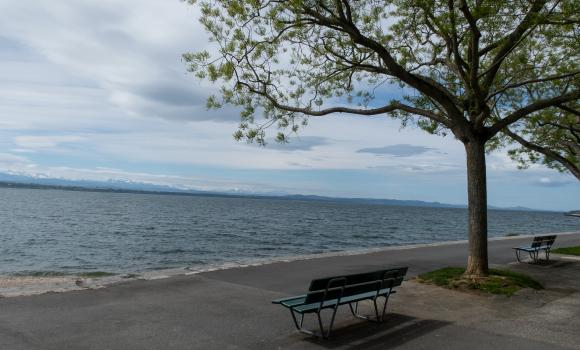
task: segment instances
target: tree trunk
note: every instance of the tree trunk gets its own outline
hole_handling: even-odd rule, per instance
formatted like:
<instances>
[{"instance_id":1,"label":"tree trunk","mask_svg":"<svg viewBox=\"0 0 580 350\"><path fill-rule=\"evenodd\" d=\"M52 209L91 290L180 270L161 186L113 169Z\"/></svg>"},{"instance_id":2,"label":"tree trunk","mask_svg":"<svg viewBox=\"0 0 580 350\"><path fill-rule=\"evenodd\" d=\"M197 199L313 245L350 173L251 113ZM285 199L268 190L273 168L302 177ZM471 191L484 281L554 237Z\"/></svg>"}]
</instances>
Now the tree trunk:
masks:
<instances>
[{"instance_id":1,"label":"tree trunk","mask_svg":"<svg viewBox=\"0 0 580 350\"><path fill-rule=\"evenodd\" d=\"M466 152L467 166L468 201L469 233L469 254L465 276L471 278L484 277L488 275L488 258L487 225L487 195L486 172L485 145L485 141L473 139L465 144Z\"/></svg>"}]
</instances>

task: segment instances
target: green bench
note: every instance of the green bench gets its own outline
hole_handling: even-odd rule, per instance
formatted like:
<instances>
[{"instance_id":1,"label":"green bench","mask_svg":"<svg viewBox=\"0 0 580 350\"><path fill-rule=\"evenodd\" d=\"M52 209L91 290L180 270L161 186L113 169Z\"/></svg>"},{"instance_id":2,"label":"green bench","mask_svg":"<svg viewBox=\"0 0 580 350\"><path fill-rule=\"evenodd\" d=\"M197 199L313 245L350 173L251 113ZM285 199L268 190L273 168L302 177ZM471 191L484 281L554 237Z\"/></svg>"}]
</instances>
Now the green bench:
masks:
<instances>
[{"instance_id":1,"label":"green bench","mask_svg":"<svg viewBox=\"0 0 580 350\"><path fill-rule=\"evenodd\" d=\"M516 247L512 248L515 252L518 262L522 262L521 255L520 257L521 252L527 252L534 263L537 263L539 260L539 253L543 250L545 254L546 262L549 261L549 256L551 248L554 243L557 236L555 235L551 235L547 236L535 236L531 245L530 246Z\"/></svg>"},{"instance_id":2,"label":"green bench","mask_svg":"<svg viewBox=\"0 0 580 350\"><path fill-rule=\"evenodd\" d=\"M329 277L312 280L307 294L274 300L272 304L278 304L289 309L295 326L298 331L311 335L318 335L313 331L303 328L304 315L313 313L317 315L321 338L328 338L332 329L338 307L342 305L348 305L353 316L364 319L379 322L383 322L389 296L395 293L393 288L401 285L408 268L403 266L402 268L386 269L364 273ZM358 302L370 299L374 305L375 316L366 316L358 314ZM320 312L329 308L332 312L330 324L325 332ZM381 314L377 301L380 297L384 299ZM297 314L302 317L298 323Z\"/></svg>"}]
</instances>

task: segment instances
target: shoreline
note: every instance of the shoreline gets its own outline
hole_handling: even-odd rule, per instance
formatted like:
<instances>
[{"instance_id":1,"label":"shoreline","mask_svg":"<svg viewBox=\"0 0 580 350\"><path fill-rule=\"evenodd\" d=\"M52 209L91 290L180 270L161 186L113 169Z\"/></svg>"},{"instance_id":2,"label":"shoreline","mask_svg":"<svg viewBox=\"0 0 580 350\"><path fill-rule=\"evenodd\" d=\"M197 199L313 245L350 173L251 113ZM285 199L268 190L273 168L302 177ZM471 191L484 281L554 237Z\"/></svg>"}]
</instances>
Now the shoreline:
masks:
<instances>
[{"instance_id":1,"label":"shoreline","mask_svg":"<svg viewBox=\"0 0 580 350\"><path fill-rule=\"evenodd\" d=\"M388 246L321 253L286 256L268 259L261 259L244 262L230 262L205 266L192 266L169 268L131 273L126 273L100 277L88 277L81 274L63 274L57 273L51 276L49 272L45 275L0 275L0 298L35 295L49 293L59 293L71 291L91 290L104 288L121 283L139 280L152 280L165 279L178 276L187 276L210 272L241 268L253 267L279 263L284 263L339 257L362 255L392 251L408 250L422 248L466 244L468 240L449 241L396 246ZM532 237L540 234L529 234L523 235L488 238L490 242L496 241L513 240ZM545 233L541 235L578 235L580 231L566 231L568 232Z\"/></svg>"}]
</instances>

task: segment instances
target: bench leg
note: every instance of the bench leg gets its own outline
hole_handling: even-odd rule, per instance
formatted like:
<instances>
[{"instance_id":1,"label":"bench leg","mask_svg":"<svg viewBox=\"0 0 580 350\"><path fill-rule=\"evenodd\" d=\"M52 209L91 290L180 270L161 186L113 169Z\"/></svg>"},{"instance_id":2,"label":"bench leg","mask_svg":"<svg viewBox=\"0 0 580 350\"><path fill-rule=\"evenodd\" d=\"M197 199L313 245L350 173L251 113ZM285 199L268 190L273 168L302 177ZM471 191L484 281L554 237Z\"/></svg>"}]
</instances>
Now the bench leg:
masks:
<instances>
[{"instance_id":1,"label":"bench leg","mask_svg":"<svg viewBox=\"0 0 580 350\"><path fill-rule=\"evenodd\" d=\"M545 254L545 258L546 262L549 262L550 256L550 249L537 249L535 250L527 251L532 262L530 263L536 264L540 262L541 260L539 256L541 250L544 250ZM518 262L522 262L521 253L521 251L517 249L514 249L516 257Z\"/></svg>"},{"instance_id":2,"label":"bench leg","mask_svg":"<svg viewBox=\"0 0 580 350\"><path fill-rule=\"evenodd\" d=\"M521 262L520 251L516 249L513 251L515 251L516 257L518 262Z\"/></svg>"},{"instance_id":3,"label":"bench leg","mask_svg":"<svg viewBox=\"0 0 580 350\"><path fill-rule=\"evenodd\" d=\"M351 303L348 304L351 312L354 317L370 321L374 321L378 318L374 317L362 315L358 313L358 302L355 302L355 307L353 308ZM378 310L376 302L376 300L373 300L375 310L375 314L378 315Z\"/></svg>"},{"instance_id":4,"label":"bench leg","mask_svg":"<svg viewBox=\"0 0 580 350\"><path fill-rule=\"evenodd\" d=\"M321 316L320 314L322 310L320 310L317 314L318 321L320 329L320 332L323 339L328 339L332 330L332 329L337 311L338 307L339 306L335 306L332 314L331 319L328 330L325 333L324 329Z\"/></svg>"},{"instance_id":5,"label":"bench leg","mask_svg":"<svg viewBox=\"0 0 580 350\"><path fill-rule=\"evenodd\" d=\"M304 314L301 314L301 320L299 324L298 322L295 313L291 307L290 310L289 308L292 318L292 319L297 330L301 332L305 332L305 333L309 334L312 332L303 329Z\"/></svg>"},{"instance_id":6,"label":"bench leg","mask_svg":"<svg viewBox=\"0 0 580 350\"><path fill-rule=\"evenodd\" d=\"M358 314L358 302L355 303L355 307L353 309L352 304L349 303L349 307L351 312L354 317L370 321L377 322L382 322L384 318L386 311L388 300L388 295L387 295L382 297L385 299L384 302L381 313L379 313L379 308L377 302L378 297L373 299L373 304L375 312L375 316L374 317L370 316L367 316Z\"/></svg>"},{"instance_id":7,"label":"bench leg","mask_svg":"<svg viewBox=\"0 0 580 350\"><path fill-rule=\"evenodd\" d=\"M314 336L319 336L324 339L327 339L329 336L333 326L338 307L337 305L333 310L330 323L327 331L324 330L321 314L322 310L321 310L316 313L320 330L320 335L310 330L303 328L304 314L301 314L301 319L299 323L295 313L291 308L290 310L293 321L296 328L299 332L309 335Z\"/></svg>"},{"instance_id":8,"label":"bench leg","mask_svg":"<svg viewBox=\"0 0 580 350\"><path fill-rule=\"evenodd\" d=\"M387 305L390 293L384 296L384 303L382 313L380 318L380 322L382 322L384 321L384 317L386 313Z\"/></svg>"}]
</instances>

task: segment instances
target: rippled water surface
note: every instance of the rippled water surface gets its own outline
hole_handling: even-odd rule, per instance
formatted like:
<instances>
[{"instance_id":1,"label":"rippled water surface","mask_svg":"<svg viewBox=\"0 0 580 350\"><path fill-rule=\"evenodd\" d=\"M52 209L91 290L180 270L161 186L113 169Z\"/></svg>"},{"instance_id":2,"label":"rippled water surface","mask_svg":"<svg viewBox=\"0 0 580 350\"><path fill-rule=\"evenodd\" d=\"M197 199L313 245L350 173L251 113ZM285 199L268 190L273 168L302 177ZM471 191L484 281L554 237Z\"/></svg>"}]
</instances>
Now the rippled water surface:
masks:
<instances>
[{"instance_id":1,"label":"rippled water surface","mask_svg":"<svg viewBox=\"0 0 580 350\"><path fill-rule=\"evenodd\" d=\"M388 246L466 239L466 210L292 201L284 200L87 192L0 188L0 273L21 273L43 271L71 273L97 271L128 272L190 266L204 266L228 263L244 263L287 256ZM560 213L505 211L492 210L489 214L489 236L503 236L509 233L541 233L571 231L580 231L580 218L564 216Z\"/></svg>"}]
</instances>

